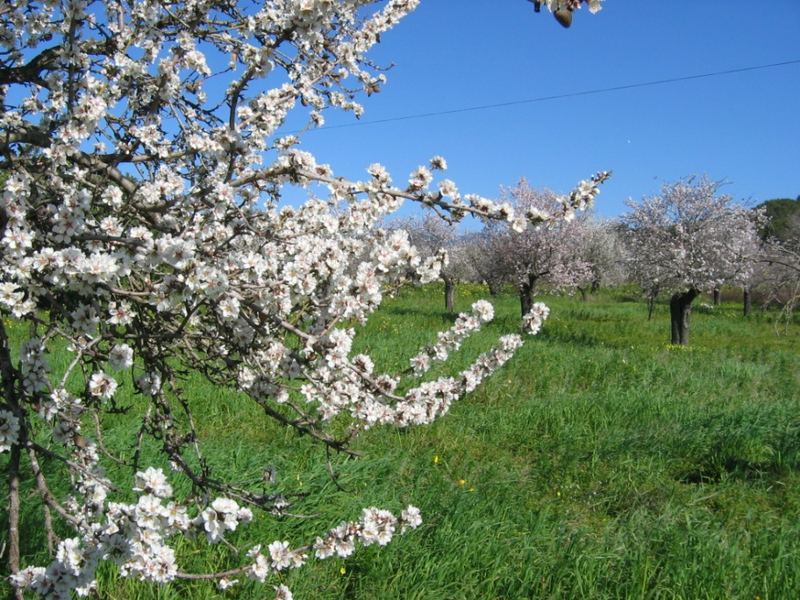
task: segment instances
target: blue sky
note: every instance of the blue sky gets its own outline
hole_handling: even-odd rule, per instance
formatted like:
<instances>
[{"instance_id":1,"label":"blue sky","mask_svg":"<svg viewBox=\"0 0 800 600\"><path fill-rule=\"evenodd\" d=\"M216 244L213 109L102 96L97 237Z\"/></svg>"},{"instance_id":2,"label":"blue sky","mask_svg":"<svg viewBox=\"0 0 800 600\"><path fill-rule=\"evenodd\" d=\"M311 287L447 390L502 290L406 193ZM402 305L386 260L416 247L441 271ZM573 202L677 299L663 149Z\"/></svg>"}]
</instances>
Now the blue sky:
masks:
<instances>
[{"instance_id":1,"label":"blue sky","mask_svg":"<svg viewBox=\"0 0 800 600\"><path fill-rule=\"evenodd\" d=\"M657 193L662 183L695 173L730 182L723 190L744 202L800 195L800 64L655 86L432 117L314 131L306 135L301 146L332 165L338 175L363 178L367 164L378 161L389 168L398 184L405 181L410 170L439 153L449 162L448 175L462 190L497 198L501 185L512 185L523 175L534 185L567 192L575 182L603 168L615 171L598 200L597 213L609 217L625 212L624 200ZM757 2L750 0L607 0L597 16L581 8L570 29L563 29L546 10L537 15L526 0L424 0L416 11L387 35L371 55L379 64L394 64L384 91L365 100L364 122L685 76L800 59L800 0ZM356 121L350 114L327 113L327 125L347 125Z\"/></svg>"}]
</instances>

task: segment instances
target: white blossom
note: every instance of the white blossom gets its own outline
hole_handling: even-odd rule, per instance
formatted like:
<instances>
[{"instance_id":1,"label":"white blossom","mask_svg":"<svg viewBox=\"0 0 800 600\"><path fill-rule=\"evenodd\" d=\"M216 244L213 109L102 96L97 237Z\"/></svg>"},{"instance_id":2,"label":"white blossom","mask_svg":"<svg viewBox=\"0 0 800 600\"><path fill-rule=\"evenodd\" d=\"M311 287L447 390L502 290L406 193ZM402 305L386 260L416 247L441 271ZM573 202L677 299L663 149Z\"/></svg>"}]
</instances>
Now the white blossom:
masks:
<instances>
[{"instance_id":1,"label":"white blossom","mask_svg":"<svg viewBox=\"0 0 800 600\"><path fill-rule=\"evenodd\" d=\"M216 499L196 518L195 522L201 525L206 533L207 538L210 543L214 543L220 541L224 536L226 531L235 531L240 522L249 522L252 518L252 512L248 509L240 507L236 502L228 498L221 497Z\"/></svg>"},{"instance_id":2,"label":"white blossom","mask_svg":"<svg viewBox=\"0 0 800 600\"><path fill-rule=\"evenodd\" d=\"M275 600L293 600L293 594L287 586L283 585L279 585L274 588L276 593Z\"/></svg>"},{"instance_id":3,"label":"white blossom","mask_svg":"<svg viewBox=\"0 0 800 600\"><path fill-rule=\"evenodd\" d=\"M114 396L118 385L116 381L104 372L96 372L91 377L88 385L89 393L94 396L105 399L109 399Z\"/></svg>"},{"instance_id":4,"label":"white blossom","mask_svg":"<svg viewBox=\"0 0 800 600\"><path fill-rule=\"evenodd\" d=\"M172 494L172 489L168 482L162 470L151 467L146 468L148 469L136 473L134 491L149 493L159 498L169 498Z\"/></svg>"},{"instance_id":5,"label":"white blossom","mask_svg":"<svg viewBox=\"0 0 800 600\"><path fill-rule=\"evenodd\" d=\"M405 527L414 529L421 525L422 521L420 510L416 507L412 505L408 505L401 513L401 521Z\"/></svg>"},{"instance_id":6,"label":"white blossom","mask_svg":"<svg viewBox=\"0 0 800 600\"><path fill-rule=\"evenodd\" d=\"M543 323L547 318L550 312L548 307L544 303L536 302L528 313L523 316L522 325L523 330L532 335L536 335L540 330Z\"/></svg>"},{"instance_id":7,"label":"white blossom","mask_svg":"<svg viewBox=\"0 0 800 600\"><path fill-rule=\"evenodd\" d=\"M129 368L133 363L133 349L126 344L117 344L109 351L109 362L112 367L117 370Z\"/></svg>"}]
</instances>

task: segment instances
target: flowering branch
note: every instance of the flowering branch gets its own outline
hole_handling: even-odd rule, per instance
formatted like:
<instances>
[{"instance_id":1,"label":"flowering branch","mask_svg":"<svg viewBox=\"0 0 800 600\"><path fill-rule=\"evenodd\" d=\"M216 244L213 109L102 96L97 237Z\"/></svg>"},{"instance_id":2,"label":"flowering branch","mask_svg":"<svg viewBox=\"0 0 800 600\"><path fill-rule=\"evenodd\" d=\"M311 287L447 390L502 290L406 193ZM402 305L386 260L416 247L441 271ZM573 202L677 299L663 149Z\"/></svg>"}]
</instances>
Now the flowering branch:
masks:
<instances>
[{"instance_id":1,"label":"flowering branch","mask_svg":"<svg viewBox=\"0 0 800 600\"><path fill-rule=\"evenodd\" d=\"M343 553L356 543L386 543L395 531L418 525L420 515L410 508L398 518L379 509L366 509L359 521L347 521L310 548L292 551L282 542L269 545L269 556L255 549L249 567L217 574L183 574L168 540L194 530L215 544L253 516L250 507L287 515L288 493L266 493L216 472L205 458L206 439L197 430L189 372L199 374L222 389L240 391L270 417L342 453L358 433L369 426L427 424L502 365L522 343L520 336L506 336L459 375L418 383L403 394L396 389L406 372L375 374L369 356L351 356L355 322L365 322L390 291L408 283L435 281L447 257L441 252L422 257L405 231L382 229L381 220L410 200L456 223L466 215L511 222L516 229L566 219L592 201L606 173L585 181L549 213L519 214L505 204L459 193L453 181L433 179L448 166L438 155L397 186L381 164L369 165L364 181L346 180L299 147L299 137L278 133L292 110L303 115L311 128L322 125L326 110L339 109L360 116L359 94L379 92L387 76L365 56L381 37L417 6L417 0L384 0L371 12L361 0L266 0L263 6L242 8L235 2L65 0L57 3L34 0L1 8L0 73L0 168L6 175L0 196L0 351L0 452L9 452L9 565L19 597L25 588L52 598L91 593L99 561L115 560L123 575L160 583L177 577L225 579L241 574L265 581L272 572L302 564L305 551ZM32 473L45 516L72 532L58 544L48 567L22 566L19 554L20 481ZM142 465L144 438L151 438L193 491L192 502L175 501L164 473ZM441 360L492 314L488 304L480 303L424 355ZM123 413L142 422L130 449L106 449L103 439L104 415ZM106 461L129 466L140 495L136 504L123 503L125 491L105 473ZM39 465L46 456L71 483L67 494L57 496ZM31 328L13 353L5 330L8 317ZM50 371L49 352L65 346L71 357L61 378ZM137 401L124 405L120 393L120 373L131 374ZM339 413L353 419L346 433L337 437L328 421ZM290 189L310 197L297 207L283 201Z\"/></svg>"}]
</instances>

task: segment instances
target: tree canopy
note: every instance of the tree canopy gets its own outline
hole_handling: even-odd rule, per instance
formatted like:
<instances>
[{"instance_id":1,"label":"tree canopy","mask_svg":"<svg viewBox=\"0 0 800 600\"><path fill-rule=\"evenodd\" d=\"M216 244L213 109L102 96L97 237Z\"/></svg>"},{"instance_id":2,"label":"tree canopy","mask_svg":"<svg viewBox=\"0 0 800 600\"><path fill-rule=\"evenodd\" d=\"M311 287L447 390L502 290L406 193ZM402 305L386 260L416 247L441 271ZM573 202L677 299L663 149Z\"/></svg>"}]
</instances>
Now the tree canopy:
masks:
<instances>
[{"instance_id":1,"label":"tree canopy","mask_svg":"<svg viewBox=\"0 0 800 600\"><path fill-rule=\"evenodd\" d=\"M764 211L767 219L764 225L760 230L760 233L764 239L772 237L782 240L788 239L792 234L792 223L793 219L800 218L800 195L794 199L788 198L780 198L768 200L759 204L756 208Z\"/></svg>"}]
</instances>

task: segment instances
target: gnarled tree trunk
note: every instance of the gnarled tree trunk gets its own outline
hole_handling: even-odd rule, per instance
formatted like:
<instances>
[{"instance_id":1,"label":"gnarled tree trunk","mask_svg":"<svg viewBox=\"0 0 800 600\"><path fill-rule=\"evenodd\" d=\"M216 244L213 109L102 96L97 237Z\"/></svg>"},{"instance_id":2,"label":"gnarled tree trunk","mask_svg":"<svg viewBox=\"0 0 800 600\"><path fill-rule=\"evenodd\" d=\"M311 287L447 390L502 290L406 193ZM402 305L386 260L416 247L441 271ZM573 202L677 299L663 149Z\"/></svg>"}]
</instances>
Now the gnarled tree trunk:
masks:
<instances>
[{"instance_id":1,"label":"gnarled tree trunk","mask_svg":"<svg viewBox=\"0 0 800 600\"><path fill-rule=\"evenodd\" d=\"M750 315L751 309L751 302L752 304L750 290L749 286L745 286L743 289L743 316L746 317Z\"/></svg>"},{"instance_id":2,"label":"gnarled tree trunk","mask_svg":"<svg viewBox=\"0 0 800 600\"><path fill-rule=\"evenodd\" d=\"M715 306L719 306L721 302L721 291L718 287L713 290L713 305Z\"/></svg>"},{"instance_id":3,"label":"gnarled tree trunk","mask_svg":"<svg viewBox=\"0 0 800 600\"><path fill-rule=\"evenodd\" d=\"M10 574L16 574L20 568L20 534L19 530L20 512L20 474L21 442L17 442L10 448L10 457L7 468L8 493L7 516L8 514L7 547L3 546L7 554L8 567ZM18 414L19 404L15 382L17 375L13 368L8 339L4 325L0 322L0 384L6 400L13 413ZM23 600L23 594L21 589L13 589L9 597L15 600ZM21 438L26 434L21 430L19 434Z\"/></svg>"},{"instance_id":4,"label":"gnarled tree trunk","mask_svg":"<svg viewBox=\"0 0 800 600\"><path fill-rule=\"evenodd\" d=\"M450 313L454 312L454 300L456 285L455 279L448 277L443 278L444 283L445 303L445 310Z\"/></svg>"},{"instance_id":5,"label":"gnarled tree trunk","mask_svg":"<svg viewBox=\"0 0 800 600\"><path fill-rule=\"evenodd\" d=\"M674 345L687 345L689 342L689 318L691 307L691 302L700 294L697 289L692 288L686 292L673 294L670 300L671 332L671 343Z\"/></svg>"},{"instance_id":6,"label":"gnarled tree trunk","mask_svg":"<svg viewBox=\"0 0 800 600\"><path fill-rule=\"evenodd\" d=\"M657 287L649 290L647 298L648 317L648 321L650 321L653 315L655 306L659 291Z\"/></svg>"},{"instance_id":7,"label":"gnarled tree trunk","mask_svg":"<svg viewBox=\"0 0 800 600\"><path fill-rule=\"evenodd\" d=\"M523 317L530 312L534 303L534 298L535 288L538 277L529 275L526 281L521 282L519 286L519 292L521 311Z\"/></svg>"}]
</instances>

